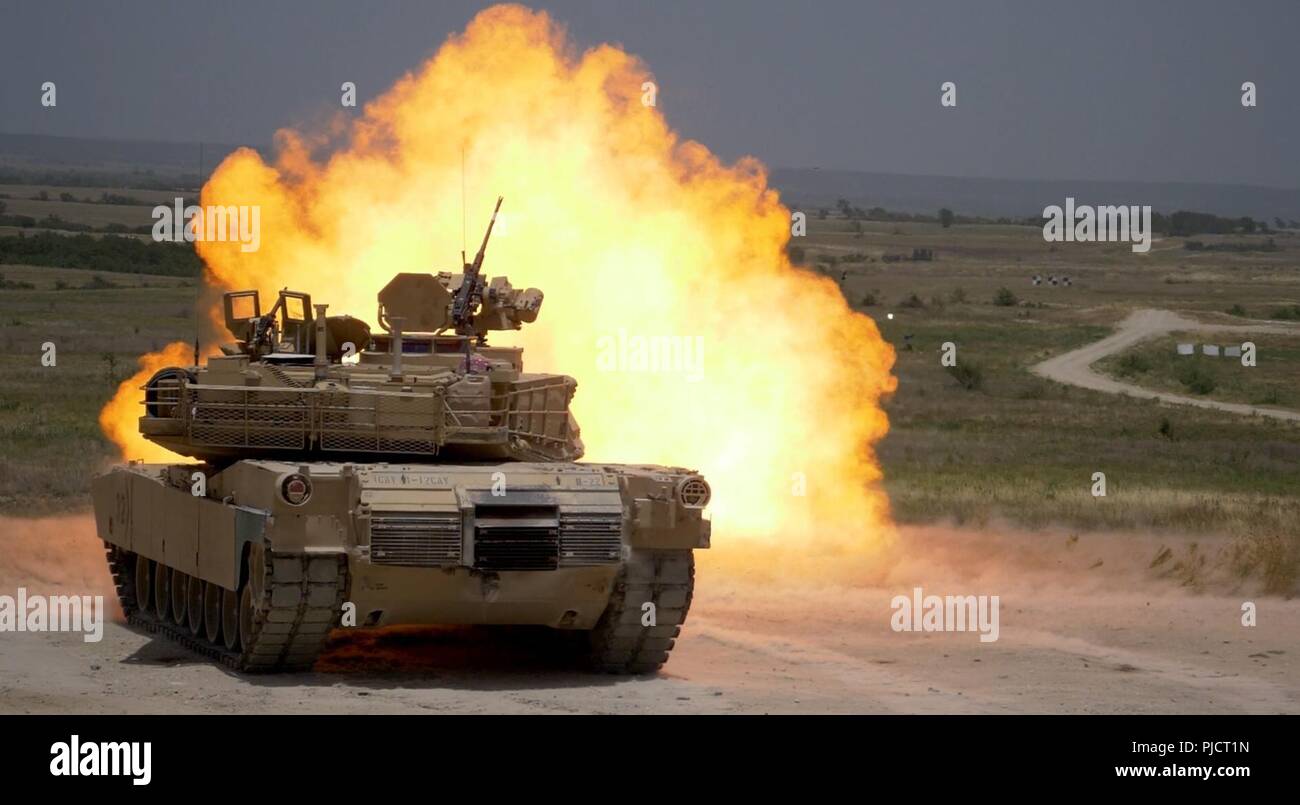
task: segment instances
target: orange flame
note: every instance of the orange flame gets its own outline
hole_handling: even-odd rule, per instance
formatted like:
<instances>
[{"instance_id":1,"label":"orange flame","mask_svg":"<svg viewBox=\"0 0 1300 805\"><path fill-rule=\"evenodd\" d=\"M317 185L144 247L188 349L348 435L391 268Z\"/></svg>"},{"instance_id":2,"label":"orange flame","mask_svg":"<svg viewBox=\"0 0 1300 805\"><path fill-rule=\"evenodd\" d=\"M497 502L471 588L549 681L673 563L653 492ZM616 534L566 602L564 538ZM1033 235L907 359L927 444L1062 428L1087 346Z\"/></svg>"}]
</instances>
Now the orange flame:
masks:
<instances>
[{"instance_id":1,"label":"orange flame","mask_svg":"<svg viewBox=\"0 0 1300 805\"><path fill-rule=\"evenodd\" d=\"M516 287L540 286L547 294L542 317L530 329L496 338L525 345L529 368L573 374L581 383L575 406L589 461L655 462L699 468L714 486L712 513L718 535L779 538L785 544L804 536L854 546L876 541L888 531L888 509L872 447L888 430L879 399L895 389L894 354L869 318L850 310L834 282L791 266L785 254L792 217L766 183L765 168L751 157L725 166L700 143L680 140L650 100L652 75L638 59L609 44L577 54L564 33L546 14L511 5L486 9L419 69L368 104L360 116L316 135L279 131L280 158L271 166L247 148L230 155L203 189L202 205L261 205L260 250L244 253L237 242L198 242L212 285L274 292L287 285L331 304L331 312L373 317L377 291L397 272L459 271L464 214L468 216L467 250L475 252L496 194L507 199L484 266L488 275L508 274ZM701 365L643 372L644 346L675 336L677 345L703 346ZM336 146L327 162L312 157L322 145Z\"/></svg>"},{"instance_id":2,"label":"orange flame","mask_svg":"<svg viewBox=\"0 0 1300 805\"><path fill-rule=\"evenodd\" d=\"M118 447L124 460L142 460L148 462L168 462L189 460L144 438L138 431L137 421L144 413L142 387L154 373L165 367L190 364L193 359L193 346L182 342L172 342L159 351L146 354L138 358L139 370L128 379L120 383L113 398L102 408L99 418L101 429Z\"/></svg>"}]
</instances>

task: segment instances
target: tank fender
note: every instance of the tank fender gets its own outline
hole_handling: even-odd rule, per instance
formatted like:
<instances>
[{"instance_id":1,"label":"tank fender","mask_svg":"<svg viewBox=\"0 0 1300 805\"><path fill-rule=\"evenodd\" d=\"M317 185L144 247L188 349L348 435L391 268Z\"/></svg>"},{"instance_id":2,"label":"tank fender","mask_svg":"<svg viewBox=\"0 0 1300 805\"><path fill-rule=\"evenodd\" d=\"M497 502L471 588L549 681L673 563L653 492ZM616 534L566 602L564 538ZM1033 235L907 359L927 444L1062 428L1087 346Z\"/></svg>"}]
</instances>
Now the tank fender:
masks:
<instances>
[{"instance_id":1,"label":"tank fender","mask_svg":"<svg viewBox=\"0 0 1300 805\"><path fill-rule=\"evenodd\" d=\"M268 512L241 506L232 506L234 513L234 529L233 552L231 558L232 564L227 569L227 577L233 584L221 583L226 589L237 590L246 579L247 569L246 557L251 553L254 545L265 547L266 541L266 534L269 517Z\"/></svg>"},{"instance_id":2,"label":"tank fender","mask_svg":"<svg viewBox=\"0 0 1300 805\"><path fill-rule=\"evenodd\" d=\"M704 483L697 474L684 470L666 470L632 474L627 472L618 477L627 512L628 529L627 540L630 547L653 549L689 549L710 547L711 523L704 515L704 507L708 501L706 484L704 498L692 498L683 494L684 484L691 481Z\"/></svg>"}]
</instances>

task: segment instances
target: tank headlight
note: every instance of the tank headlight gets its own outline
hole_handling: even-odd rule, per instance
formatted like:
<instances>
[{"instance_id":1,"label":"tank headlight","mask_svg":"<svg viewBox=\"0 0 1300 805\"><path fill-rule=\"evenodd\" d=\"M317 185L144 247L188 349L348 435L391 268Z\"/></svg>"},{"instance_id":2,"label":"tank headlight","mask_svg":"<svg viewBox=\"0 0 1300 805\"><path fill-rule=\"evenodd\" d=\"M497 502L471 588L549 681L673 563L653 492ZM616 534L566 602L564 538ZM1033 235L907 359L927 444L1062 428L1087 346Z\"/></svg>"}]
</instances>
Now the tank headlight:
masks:
<instances>
[{"instance_id":1,"label":"tank headlight","mask_svg":"<svg viewBox=\"0 0 1300 805\"><path fill-rule=\"evenodd\" d=\"M285 501L294 506L303 505L311 496L311 484L309 479L301 474L294 474L286 477L281 483L281 494Z\"/></svg>"},{"instance_id":2,"label":"tank headlight","mask_svg":"<svg viewBox=\"0 0 1300 805\"><path fill-rule=\"evenodd\" d=\"M691 476L680 481L677 488L677 496L680 503L687 508L705 508L711 499L711 490L707 482L699 476Z\"/></svg>"}]
</instances>

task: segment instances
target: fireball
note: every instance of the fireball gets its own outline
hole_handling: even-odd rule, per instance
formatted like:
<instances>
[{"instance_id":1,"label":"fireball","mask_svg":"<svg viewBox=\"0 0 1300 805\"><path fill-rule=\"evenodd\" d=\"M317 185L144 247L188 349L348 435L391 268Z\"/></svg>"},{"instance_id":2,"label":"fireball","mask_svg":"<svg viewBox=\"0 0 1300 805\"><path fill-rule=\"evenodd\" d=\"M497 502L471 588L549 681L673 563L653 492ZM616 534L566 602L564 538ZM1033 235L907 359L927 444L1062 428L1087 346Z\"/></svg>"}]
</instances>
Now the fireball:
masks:
<instances>
[{"instance_id":1,"label":"fireball","mask_svg":"<svg viewBox=\"0 0 1300 805\"><path fill-rule=\"evenodd\" d=\"M549 15L509 4L485 10L423 65L351 116L319 131L280 130L273 164L244 148L219 166L202 193L201 205L257 205L261 212L260 248L250 252L231 242L196 242L211 287L275 292L286 286L308 292L335 312L371 317L377 291L397 272L459 271L462 248L474 253L496 196L505 196L501 223L489 246L484 271L546 292L542 316L530 329L497 338L524 346L529 369L573 374L581 384L574 406L590 462L660 463L699 469L712 484L715 544L772 541L789 547L878 545L889 533L888 505L873 447L888 431L880 400L895 389L894 354L871 319L850 309L833 281L792 265L786 255L792 213L768 185L764 166L750 157L725 165L703 145L677 136L656 104L672 98L640 60L611 44L579 52ZM130 457L148 457L120 398L139 395L134 377L103 413L104 427ZM149 367L177 361L171 347L165 360L148 360Z\"/></svg>"}]
</instances>

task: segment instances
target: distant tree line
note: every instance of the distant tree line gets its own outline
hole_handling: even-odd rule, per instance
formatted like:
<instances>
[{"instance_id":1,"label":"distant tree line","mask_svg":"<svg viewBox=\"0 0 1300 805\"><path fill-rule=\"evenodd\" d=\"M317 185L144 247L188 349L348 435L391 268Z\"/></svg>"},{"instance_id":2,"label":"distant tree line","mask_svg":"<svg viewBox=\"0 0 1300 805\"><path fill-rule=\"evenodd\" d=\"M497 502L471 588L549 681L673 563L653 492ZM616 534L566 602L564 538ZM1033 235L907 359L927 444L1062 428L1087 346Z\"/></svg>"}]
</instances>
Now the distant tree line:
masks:
<instances>
[{"instance_id":1,"label":"distant tree line","mask_svg":"<svg viewBox=\"0 0 1300 805\"><path fill-rule=\"evenodd\" d=\"M7 290L29 290L35 288L34 284L22 281L9 280L2 274L0 274L0 289Z\"/></svg>"},{"instance_id":2,"label":"distant tree line","mask_svg":"<svg viewBox=\"0 0 1300 805\"><path fill-rule=\"evenodd\" d=\"M1270 236L1265 242L1261 243L1254 241L1207 243L1197 240L1186 240L1183 244L1184 249L1191 251L1228 252L1274 252L1282 250Z\"/></svg>"},{"instance_id":3,"label":"distant tree line","mask_svg":"<svg viewBox=\"0 0 1300 805\"><path fill-rule=\"evenodd\" d=\"M1251 234L1270 231L1267 222L1256 221L1250 217L1230 218L1190 211L1178 211L1167 216L1153 212L1152 225L1155 231L1174 236L1184 237L1201 234Z\"/></svg>"},{"instance_id":4,"label":"distant tree line","mask_svg":"<svg viewBox=\"0 0 1300 805\"><path fill-rule=\"evenodd\" d=\"M946 227L950 226L954 223L1002 223L1011 224L1023 222L1010 218L1001 218L997 219L956 215L950 210L944 207L935 214L893 212L879 206L866 209L854 206L846 199L842 198L836 202L836 209L841 217L851 221L939 223ZM818 217L824 220L830 215L830 208L821 208L818 212Z\"/></svg>"},{"instance_id":5,"label":"distant tree line","mask_svg":"<svg viewBox=\"0 0 1300 805\"><path fill-rule=\"evenodd\" d=\"M197 277L200 273L202 264L191 244L147 241L132 238L114 237L97 238L84 234L68 236L46 232L27 237L22 233L12 236L0 237L0 264L16 264L85 269L107 272L148 274L183 277Z\"/></svg>"},{"instance_id":6,"label":"distant tree line","mask_svg":"<svg viewBox=\"0 0 1300 805\"><path fill-rule=\"evenodd\" d=\"M0 213L0 226L14 227L24 229L34 229L55 230L67 232L95 232L113 234L135 234L148 235L152 233L153 225L149 224L130 226L116 222L112 222L100 227L65 220L61 216L52 213L42 218L26 215Z\"/></svg>"},{"instance_id":7,"label":"distant tree line","mask_svg":"<svg viewBox=\"0 0 1300 805\"><path fill-rule=\"evenodd\" d=\"M11 196L0 193L0 226L6 226L27 229L44 229L75 232L97 232L113 234L152 234L153 224L144 224L131 226L117 222L111 222L99 227L66 220L53 212L40 219L33 216L21 214L7 214L7 201ZM102 192L99 201L85 196L80 202L85 203L130 206L156 206L134 197ZM78 201L69 193L59 193L60 201L68 202ZM32 200L49 200L47 191L40 191ZM191 199L181 196L183 208L198 203Z\"/></svg>"},{"instance_id":8,"label":"distant tree line","mask_svg":"<svg viewBox=\"0 0 1300 805\"><path fill-rule=\"evenodd\" d=\"M112 172L63 169L40 169L0 166L0 184L41 185L67 187L111 187L174 191L191 190L198 186L198 175L183 173L172 175L159 175L152 169Z\"/></svg>"},{"instance_id":9,"label":"distant tree line","mask_svg":"<svg viewBox=\"0 0 1300 805\"><path fill-rule=\"evenodd\" d=\"M1179 210L1169 215L1152 211L1152 225L1154 232L1177 237L1185 237L1203 234L1267 234L1275 230L1288 229L1300 229L1300 221L1275 217L1271 229L1268 221L1256 220L1248 216L1226 217L1205 213ZM994 224L1042 227L1048 220L1040 216L1018 217L992 217L960 215L947 208L942 208L935 214L894 212L878 206L865 209L854 205L845 198L839 198L834 209L844 219L852 221L935 223L947 228L955 224ZM817 217L822 220L829 218L833 210L824 207L817 210Z\"/></svg>"},{"instance_id":10,"label":"distant tree line","mask_svg":"<svg viewBox=\"0 0 1300 805\"><path fill-rule=\"evenodd\" d=\"M1187 237L1204 234L1267 234L1273 231L1267 221L1258 221L1248 216L1236 217L1225 217L1207 213L1181 210L1167 215L1156 211L1152 211L1151 222L1153 231L1160 234L1176 237ZM1035 225L1045 225L1047 218L1034 219ZM1284 221L1280 217L1275 219L1279 229L1283 228ZM1300 228L1300 222L1290 221L1291 226Z\"/></svg>"},{"instance_id":11,"label":"distant tree line","mask_svg":"<svg viewBox=\"0 0 1300 805\"><path fill-rule=\"evenodd\" d=\"M28 215L7 213L6 195L0 194L0 225L25 229L43 229L73 232L97 232L113 234L152 234L153 224L131 226L116 222L112 222L100 227L65 220L59 215L51 213L41 219ZM115 205L140 204L146 203L132 197L102 193L99 203ZM74 200L69 193L61 193L59 199L66 202ZM39 195L45 196L49 195L42 191ZM87 203L97 203L85 198ZM183 203L187 205L191 203L188 199Z\"/></svg>"},{"instance_id":12,"label":"distant tree line","mask_svg":"<svg viewBox=\"0 0 1300 805\"><path fill-rule=\"evenodd\" d=\"M155 206L154 204L132 196L128 196L102 191L98 200L87 195L79 199L72 193L64 191L58 194L58 201L66 203L76 202L91 204L101 204L131 206ZM34 201L50 201L49 192L45 190L41 190L29 198ZM13 198L8 194L0 194L0 200Z\"/></svg>"}]
</instances>

